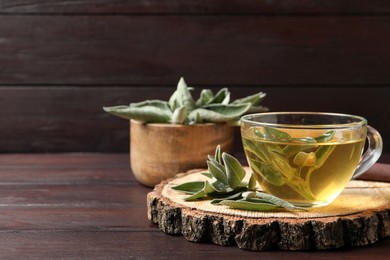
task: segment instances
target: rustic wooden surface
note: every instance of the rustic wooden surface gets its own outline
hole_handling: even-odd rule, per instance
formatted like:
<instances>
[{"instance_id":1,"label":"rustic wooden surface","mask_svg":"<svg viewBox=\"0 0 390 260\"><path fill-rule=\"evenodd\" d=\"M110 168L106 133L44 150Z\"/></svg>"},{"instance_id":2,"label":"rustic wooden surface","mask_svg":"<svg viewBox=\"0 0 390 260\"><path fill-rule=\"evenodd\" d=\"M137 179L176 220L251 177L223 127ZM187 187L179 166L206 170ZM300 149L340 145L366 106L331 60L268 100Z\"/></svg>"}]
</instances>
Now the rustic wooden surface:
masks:
<instances>
[{"instance_id":1,"label":"rustic wooden surface","mask_svg":"<svg viewBox=\"0 0 390 260\"><path fill-rule=\"evenodd\" d=\"M390 107L385 105L390 96L390 15L390 2L385 0L328 0L314 1L290 0L281 2L277 0L265 1L248 0L178 1L142 0L132 1L116 0L48 1L30 0L0 0L0 121L0 152L128 152L128 135L127 122L108 115L102 110L102 106L123 104L155 98L168 99L181 75L193 86L214 88L230 87L236 98L259 91L267 92L266 104L274 111L311 110L349 113L363 115L384 135L385 151L390 152Z\"/></svg>"},{"instance_id":2,"label":"rustic wooden surface","mask_svg":"<svg viewBox=\"0 0 390 260\"><path fill-rule=\"evenodd\" d=\"M390 184L386 182L378 182L359 180L351 181L346 189L332 204L325 207L308 209L308 211L282 211L260 212L236 210L228 207L213 205L208 201L185 202L184 198L189 196L181 192L172 190L170 187L193 181L207 180L201 173L205 170L193 170L178 175L157 185L147 196L148 218L159 226L162 231L168 234L183 235L188 241L202 243L208 242L223 246L236 246L242 249L257 251L276 250L326 250L344 247L363 246L374 243L386 237L390 237ZM390 173L390 165L384 170ZM248 168L247 175L251 174Z\"/></svg>"},{"instance_id":3,"label":"rustic wooden surface","mask_svg":"<svg viewBox=\"0 0 390 260\"><path fill-rule=\"evenodd\" d=\"M220 259L227 256L231 259L278 259L282 258L297 259L355 259L360 258L387 259L390 252L390 239L385 239L372 245L359 248L347 248L328 251L294 252L275 251L271 252L250 252L230 246L223 247L209 244L190 243L180 236L170 236L160 231L158 227L147 219L146 196L152 189L140 185L132 175L129 169L129 154L90 154L75 153L71 154L0 154L0 259L164 259Z\"/></svg>"}]
</instances>

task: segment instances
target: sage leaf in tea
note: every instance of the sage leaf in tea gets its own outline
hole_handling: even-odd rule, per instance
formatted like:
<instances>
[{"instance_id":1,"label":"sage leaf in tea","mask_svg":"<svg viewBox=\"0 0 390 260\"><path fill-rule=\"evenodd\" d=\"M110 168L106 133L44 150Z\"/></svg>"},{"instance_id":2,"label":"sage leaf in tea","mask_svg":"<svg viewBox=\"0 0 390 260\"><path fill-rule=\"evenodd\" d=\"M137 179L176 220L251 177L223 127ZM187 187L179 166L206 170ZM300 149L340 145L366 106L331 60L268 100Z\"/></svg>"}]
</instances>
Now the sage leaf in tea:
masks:
<instances>
[{"instance_id":1,"label":"sage leaf in tea","mask_svg":"<svg viewBox=\"0 0 390 260\"><path fill-rule=\"evenodd\" d=\"M309 136L305 137L293 138L289 133L269 127L265 127L261 128L253 127L253 137L244 137L243 141L245 152L247 153L248 161L255 174L257 181L264 184L268 183L271 185L279 187L283 185L288 186L298 194L308 200L315 200L315 196L311 190L310 184L310 180L314 171L322 166L333 151L335 146L323 144L333 139L335 131L331 130L315 137ZM264 138L269 141L263 142Z\"/></svg>"}]
</instances>

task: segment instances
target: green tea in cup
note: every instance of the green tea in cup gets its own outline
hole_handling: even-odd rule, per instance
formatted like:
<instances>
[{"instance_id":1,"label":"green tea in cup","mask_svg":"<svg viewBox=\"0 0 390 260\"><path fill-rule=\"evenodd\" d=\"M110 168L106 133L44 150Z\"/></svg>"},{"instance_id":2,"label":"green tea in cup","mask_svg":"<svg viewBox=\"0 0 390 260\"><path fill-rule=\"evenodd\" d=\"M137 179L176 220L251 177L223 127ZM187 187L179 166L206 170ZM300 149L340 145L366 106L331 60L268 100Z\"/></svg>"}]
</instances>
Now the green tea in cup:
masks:
<instances>
[{"instance_id":1,"label":"green tea in cup","mask_svg":"<svg viewBox=\"0 0 390 260\"><path fill-rule=\"evenodd\" d=\"M250 167L261 187L267 192L300 207L312 207L328 205L341 193L350 180L361 175L377 161L382 151L382 140L380 134L373 128L367 125L367 120L358 116L343 114L307 112L274 112L245 115L241 119L241 133L244 150ZM363 149L368 139L367 150Z\"/></svg>"}]
</instances>

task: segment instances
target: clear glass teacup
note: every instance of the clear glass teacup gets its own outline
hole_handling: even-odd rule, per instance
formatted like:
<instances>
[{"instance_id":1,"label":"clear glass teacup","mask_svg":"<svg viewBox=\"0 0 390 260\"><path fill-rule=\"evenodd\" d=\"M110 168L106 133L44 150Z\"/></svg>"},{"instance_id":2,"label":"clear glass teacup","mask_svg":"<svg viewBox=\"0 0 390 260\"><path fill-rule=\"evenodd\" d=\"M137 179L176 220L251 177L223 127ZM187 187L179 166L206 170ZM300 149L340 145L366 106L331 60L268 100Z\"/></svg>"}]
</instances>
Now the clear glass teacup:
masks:
<instances>
[{"instance_id":1,"label":"clear glass teacup","mask_svg":"<svg viewBox=\"0 0 390 260\"><path fill-rule=\"evenodd\" d=\"M359 116L344 114L313 112L273 112L246 115L241 118L241 135L244 149L248 163L261 187L267 192L300 207L315 207L328 205L341 193L350 180L358 177L370 168L378 159L382 152L382 140L380 134L373 128L367 125L367 120Z\"/></svg>"}]
</instances>

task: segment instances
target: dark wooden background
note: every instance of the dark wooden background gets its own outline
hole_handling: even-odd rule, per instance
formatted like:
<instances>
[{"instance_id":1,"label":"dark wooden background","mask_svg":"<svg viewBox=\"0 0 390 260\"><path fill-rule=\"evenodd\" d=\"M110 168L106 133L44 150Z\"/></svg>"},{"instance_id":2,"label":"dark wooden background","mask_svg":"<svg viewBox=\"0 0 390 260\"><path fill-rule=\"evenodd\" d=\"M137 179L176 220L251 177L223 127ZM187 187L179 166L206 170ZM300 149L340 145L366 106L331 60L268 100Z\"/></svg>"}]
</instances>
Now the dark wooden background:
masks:
<instances>
[{"instance_id":1,"label":"dark wooden background","mask_svg":"<svg viewBox=\"0 0 390 260\"><path fill-rule=\"evenodd\" d=\"M238 0L188 1L140 0L128 1L112 0L76 1L0 0L0 152L128 152L128 122L104 113L102 106L125 104L154 98L168 99L181 75L189 84L199 89L204 87L216 89L228 86L234 99L260 91L268 93L264 104L274 111L325 111L358 114L367 118L370 124L381 132L385 143L385 152L390 153L390 0L323 0L319 1L291 0Z\"/></svg>"}]
</instances>

